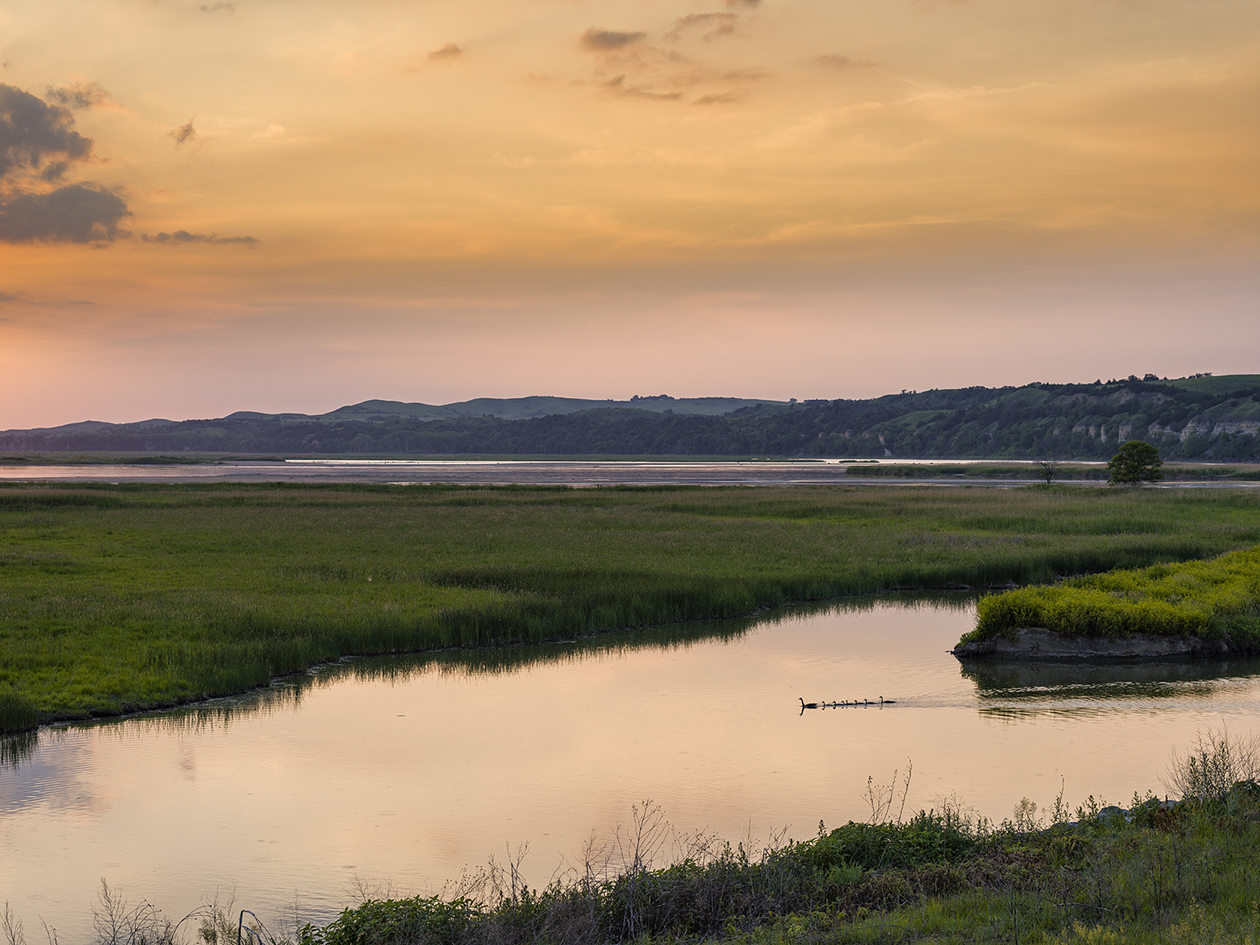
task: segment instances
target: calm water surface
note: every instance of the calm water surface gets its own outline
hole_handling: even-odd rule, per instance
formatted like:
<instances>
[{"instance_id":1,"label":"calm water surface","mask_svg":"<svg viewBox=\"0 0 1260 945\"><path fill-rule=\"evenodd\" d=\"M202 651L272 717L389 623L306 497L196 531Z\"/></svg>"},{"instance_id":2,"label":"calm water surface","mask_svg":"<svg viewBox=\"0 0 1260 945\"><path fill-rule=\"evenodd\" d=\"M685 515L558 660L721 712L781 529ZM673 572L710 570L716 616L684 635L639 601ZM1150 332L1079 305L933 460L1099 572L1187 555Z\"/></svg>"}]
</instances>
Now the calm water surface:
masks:
<instances>
[{"instance_id":1,"label":"calm water surface","mask_svg":"<svg viewBox=\"0 0 1260 945\"><path fill-rule=\"evenodd\" d=\"M92 904L102 877L134 902L144 898L178 918L218 891L277 925L296 908L304 920L325 921L355 899L354 884L391 884L396 893L437 893L446 882L528 842L523 871L538 885L580 858L585 843L629 822L633 805L651 798L680 832L710 831L724 838L764 840L779 829L800 840L815 835L820 819L831 825L868 817L867 776L885 784L913 763L907 810L930 807L951 794L982 815L1001 820L1024 795L1047 807L1061 791L1073 806L1090 794L1123 803L1137 790L1160 790L1169 755L1209 728L1249 733L1260 701L1260 666L1253 662L1132 667L963 667L946 651L975 621L970 600L930 602L879 601L578 646L527 648L402 661L362 660L326 668L252 696L182 712L42 731L36 741L6 744L0 777L0 893L32 931L45 919L67 944L90 938ZM799 701L876 699L882 695L896 706L801 711Z\"/></svg>"}]
</instances>

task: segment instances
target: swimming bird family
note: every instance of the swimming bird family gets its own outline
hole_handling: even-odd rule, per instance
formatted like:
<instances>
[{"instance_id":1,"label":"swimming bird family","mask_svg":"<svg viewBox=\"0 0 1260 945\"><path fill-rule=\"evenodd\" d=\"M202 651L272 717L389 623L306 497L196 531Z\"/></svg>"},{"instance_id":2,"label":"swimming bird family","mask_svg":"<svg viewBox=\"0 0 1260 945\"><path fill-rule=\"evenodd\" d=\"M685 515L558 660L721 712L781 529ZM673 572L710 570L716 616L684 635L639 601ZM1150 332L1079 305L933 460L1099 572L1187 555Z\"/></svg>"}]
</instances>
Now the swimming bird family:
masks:
<instances>
[{"instance_id":1,"label":"swimming bird family","mask_svg":"<svg viewBox=\"0 0 1260 945\"><path fill-rule=\"evenodd\" d=\"M872 706L879 707L896 704L896 700L886 699L881 696L876 700L863 699L849 701L845 700L826 702L828 701L806 703L802 697L798 697L801 703L801 713L806 709L819 709L849 707L867 707Z\"/></svg>"}]
</instances>

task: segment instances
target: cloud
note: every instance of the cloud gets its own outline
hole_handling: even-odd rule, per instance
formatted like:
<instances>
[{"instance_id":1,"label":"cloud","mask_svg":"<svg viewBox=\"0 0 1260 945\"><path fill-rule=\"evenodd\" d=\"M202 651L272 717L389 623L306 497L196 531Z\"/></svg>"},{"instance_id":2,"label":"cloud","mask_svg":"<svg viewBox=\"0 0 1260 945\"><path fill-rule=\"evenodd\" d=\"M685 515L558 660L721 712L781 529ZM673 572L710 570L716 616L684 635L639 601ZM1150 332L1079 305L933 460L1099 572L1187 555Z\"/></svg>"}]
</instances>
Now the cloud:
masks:
<instances>
[{"instance_id":1,"label":"cloud","mask_svg":"<svg viewBox=\"0 0 1260 945\"><path fill-rule=\"evenodd\" d=\"M696 99L692 104L699 105L729 104L741 102L746 98L747 94L746 90L732 90L727 92L708 94L704 95Z\"/></svg>"},{"instance_id":2,"label":"cloud","mask_svg":"<svg viewBox=\"0 0 1260 945\"><path fill-rule=\"evenodd\" d=\"M854 59L847 56L831 54L817 56L815 62L834 69L842 70L872 67L879 64L869 60Z\"/></svg>"},{"instance_id":3,"label":"cloud","mask_svg":"<svg viewBox=\"0 0 1260 945\"><path fill-rule=\"evenodd\" d=\"M536 164L538 160L532 156L527 156L506 154L496 151L488 161L487 163L493 165L509 167L524 167Z\"/></svg>"},{"instance_id":4,"label":"cloud","mask_svg":"<svg viewBox=\"0 0 1260 945\"><path fill-rule=\"evenodd\" d=\"M464 54L461 48L452 42L448 42L439 48L427 54L427 59L434 61L449 61L460 57Z\"/></svg>"},{"instance_id":5,"label":"cloud","mask_svg":"<svg viewBox=\"0 0 1260 945\"><path fill-rule=\"evenodd\" d=\"M38 171L42 162L49 157L61 158L61 164L88 160L91 156L93 141L74 131L74 118L68 109L57 105L49 105L36 96L10 85L0 84L0 181L24 166ZM64 168L54 173L54 178L64 173Z\"/></svg>"},{"instance_id":6,"label":"cloud","mask_svg":"<svg viewBox=\"0 0 1260 945\"><path fill-rule=\"evenodd\" d=\"M760 0L726 0L726 5L729 7L743 6L752 7L758 6Z\"/></svg>"},{"instance_id":7,"label":"cloud","mask_svg":"<svg viewBox=\"0 0 1260 945\"><path fill-rule=\"evenodd\" d=\"M69 166L68 162L64 161L56 161L45 166L39 175L40 179L50 182L60 181L64 178Z\"/></svg>"},{"instance_id":8,"label":"cloud","mask_svg":"<svg viewBox=\"0 0 1260 945\"><path fill-rule=\"evenodd\" d=\"M167 136L173 138L178 147L196 139L196 132L194 128L195 115L189 122L167 133Z\"/></svg>"},{"instance_id":9,"label":"cloud","mask_svg":"<svg viewBox=\"0 0 1260 945\"><path fill-rule=\"evenodd\" d=\"M11 293L0 292L0 304L14 302L19 300L19 296Z\"/></svg>"},{"instance_id":10,"label":"cloud","mask_svg":"<svg viewBox=\"0 0 1260 945\"><path fill-rule=\"evenodd\" d=\"M49 100L66 107L74 109L83 109L112 103L112 96L97 81L80 80L67 86L57 87L47 86L46 96Z\"/></svg>"},{"instance_id":11,"label":"cloud","mask_svg":"<svg viewBox=\"0 0 1260 945\"><path fill-rule=\"evenodd\" d=\"M284 126L272 123L267 128L253 133L250 137L253 139L272 139L284 136L285 130Z\"/></svg>"},{"instance_id":12,"label":"cloud","mask_svg":"<svg viewBox=\"0 0 1260 945\"><path fill-rule=\"evenodd\" d=\"M681 92L658 92L626 84L625 79L625 74L619 74L603 84L605 89L612 93L620 96L652 99L657 100L676 100L682 97Z\"/></svg>"},{"instance_id":13,"label":"cloud","mask_svg":"<svg viewBox=\"0 0 1260 945\"><path fill-rule=\"evenodd\" d=\"M71 243L110 242L130 235L118 227L119 222L130 214L125 202L115 194L90 186L72 184L44 193L17 191L0 198L0 241L18 243L37 241Z\"/></svg>"},{"instance_id":14,"label":"cloud","mask_svg":"<svg viewBox=\"0 0 1260 945\"><path fill-rule=\"evenodd\" d=\"M224 12L229 13L236 13L236 3L232 0L217 0L217 2L199 5L199 9L203 12L210 13Z\"/></svg>"},{"instance_id":15,"label":"cloud","mask_svg":"<svg viewBox=\"0 0 1260 945\"><path fill-rule=\"evenodd\" d=\"M628 32L608 30L591 27L581 36L580 43L582 47L590 51L605 52L618 50L642 41L646 36L646 32Z\"/></svg>"},{"instance_id":16,"label":"cloud","mask_svg":"<svg viewBox=\"0 0 1260 945\"><path fill-rule=\"evenodd\" d=\"M142 235L142 240L147 243L172 244L202 243L219 244L258 244L260 240L251 236L220 236L216 234L194 234L184 230L178 230L173 233L161 232L151 236L147 234Z\"/></svg>"},{"instance_id":17,"label":"cloud","mask_svg":"<svg viewBox=\"0 0 1260 945\"><path fill-rule=\"evenodd\" d=\"M734 34L740 16L730 13L702 13L691 14L678 18L676 28L669 34L676 37L685 31L697 28L706 30L702 38L707 41L720 36Z\"/></svg>"}]
</instances>

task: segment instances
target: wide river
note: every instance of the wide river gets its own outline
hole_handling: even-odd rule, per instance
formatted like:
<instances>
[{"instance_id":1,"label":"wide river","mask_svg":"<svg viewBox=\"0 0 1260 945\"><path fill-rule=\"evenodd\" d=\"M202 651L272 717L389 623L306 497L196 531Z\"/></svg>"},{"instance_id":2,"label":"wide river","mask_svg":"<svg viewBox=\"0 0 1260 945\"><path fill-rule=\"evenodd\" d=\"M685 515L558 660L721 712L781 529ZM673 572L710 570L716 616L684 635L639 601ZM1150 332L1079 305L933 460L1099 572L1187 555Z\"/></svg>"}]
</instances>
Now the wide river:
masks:
<instances>
[{"instance_id":1,"label":"wide river","mask_svg":"<svg viewBox=\"0 0 1260 945\"><path fill-rule=\"evenodd\" d=\"M1160 791L1170 755L1209 730L1249 735L1260 698L1260 663L1165 664L1137 667L963 667L947 650L974 621L974 601L963 598L877 600L782 612L756 622L709 624L563 646L487 650L425 658L347 661L244 697L177 712L41 730L37 737L5 743L0 777L0 894L33 935L44 919L66 943L90 940L93 904L102 879L134 904L146 899L176 920L215 895L253 910L275 930L294 920L326 922L364 890L430 894L494 858L503 865L529 845L520 867L533 885L584 863L584 850L604 848L645 800L665 815L681 839L662 848L661 863L698 831L759 845L781 831L798 840L815 836L819 825L869 819L868 788L910 778L905 812L952 802L998 821L1025 796L1045 809L1060 795L1073 807L1090 796L1125 804L1135 791ZM879 700L896 704L803 710L799 702Z\"/></svg>"}]
</instances>

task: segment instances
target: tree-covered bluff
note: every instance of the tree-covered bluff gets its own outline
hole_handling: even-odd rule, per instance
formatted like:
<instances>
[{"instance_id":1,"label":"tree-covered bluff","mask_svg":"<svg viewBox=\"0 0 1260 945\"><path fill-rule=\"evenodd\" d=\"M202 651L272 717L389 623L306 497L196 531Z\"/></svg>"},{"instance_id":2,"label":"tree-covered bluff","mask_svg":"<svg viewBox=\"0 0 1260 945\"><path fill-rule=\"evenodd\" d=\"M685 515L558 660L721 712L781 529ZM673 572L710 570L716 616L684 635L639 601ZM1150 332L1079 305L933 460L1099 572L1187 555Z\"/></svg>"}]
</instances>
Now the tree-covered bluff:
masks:
<instances>
[{"instance_id":1,"label":"tree-covered bluff","mask_svg":"<svg viewBox=\"0 0 1260 945\"><path fill-rule=\"evenodd\" d=\"M12 451L189 451L303 454L669 455L979 459L1108 459L1124 441L1137 437L1156 446L1165 460L1260 461L1260 375L1204 376L1168 381L1148 378L1071 385L1034 383L1020 387L909 391L867 400L814 400L787 405L761 404L711 416L618 407L518 419L485 416L430 420L382 411L363 419L345 419L342 410L322 417L238 415L218 420L156 421L134 424L75 424L67 427L0 433L0 449Z\"/></svg>"}]
</instances>

